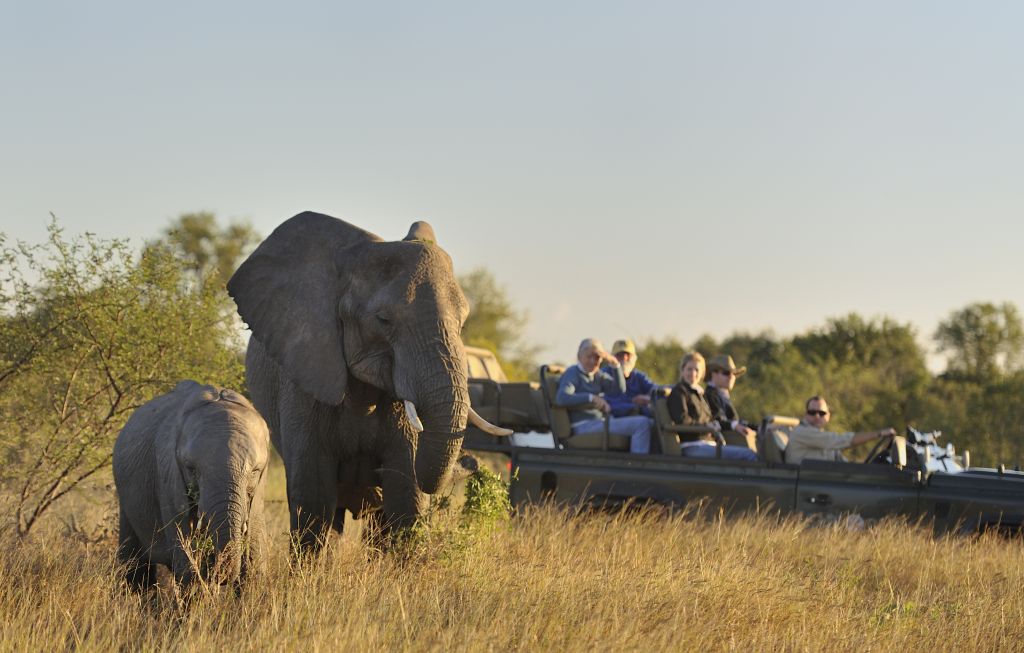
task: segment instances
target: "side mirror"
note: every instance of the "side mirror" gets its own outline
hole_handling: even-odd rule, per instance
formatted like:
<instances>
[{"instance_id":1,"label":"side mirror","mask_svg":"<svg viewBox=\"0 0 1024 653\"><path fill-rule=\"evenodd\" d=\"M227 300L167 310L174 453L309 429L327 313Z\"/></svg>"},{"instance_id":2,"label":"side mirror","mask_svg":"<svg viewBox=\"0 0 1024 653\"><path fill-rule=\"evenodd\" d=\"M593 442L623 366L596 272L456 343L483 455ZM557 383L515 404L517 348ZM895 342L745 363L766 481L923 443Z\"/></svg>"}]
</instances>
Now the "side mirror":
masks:
<instances>
[{"instance_id":1,"label":"side mirror","mask_svg":"<svg viewBox=\"0 0 1024 653\"><path fill-rule=\"evenodd\" d=\"M893 440L891 444L891 458L895 466L900 469L904 469L907 464L907 441L905 436L893 436Z\"/></svg>"}]
</instances>

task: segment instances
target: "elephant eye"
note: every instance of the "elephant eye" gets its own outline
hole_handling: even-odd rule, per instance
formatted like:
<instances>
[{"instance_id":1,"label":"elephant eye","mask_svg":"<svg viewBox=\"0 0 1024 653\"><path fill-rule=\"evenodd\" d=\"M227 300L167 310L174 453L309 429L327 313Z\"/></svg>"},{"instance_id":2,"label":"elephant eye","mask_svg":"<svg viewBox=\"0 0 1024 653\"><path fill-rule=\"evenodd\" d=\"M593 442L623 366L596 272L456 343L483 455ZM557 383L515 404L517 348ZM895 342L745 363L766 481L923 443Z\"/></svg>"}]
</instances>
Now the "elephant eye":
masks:
<instances>
[{"instance_id":1,"label":"elephant eye","mask_svg":"<svg viewBox=\"0 0 1024 653\"><path fill-rule=\"evenodd\" d=\"M392 324L391 320L387 317L378 313L375 317L380 325L384 327L389 328Z\"/></svg>"},{"instance_id":2,"label":"elephant eye","mask_svg":"<svg viewBox=\"0 0 1024 653\"><path fill-rule=\"evenodd\" d=\"M262 470L257 468L251 472L250 477L249 492L254 492L261 478Z\"/></svg>"}]
</instances>

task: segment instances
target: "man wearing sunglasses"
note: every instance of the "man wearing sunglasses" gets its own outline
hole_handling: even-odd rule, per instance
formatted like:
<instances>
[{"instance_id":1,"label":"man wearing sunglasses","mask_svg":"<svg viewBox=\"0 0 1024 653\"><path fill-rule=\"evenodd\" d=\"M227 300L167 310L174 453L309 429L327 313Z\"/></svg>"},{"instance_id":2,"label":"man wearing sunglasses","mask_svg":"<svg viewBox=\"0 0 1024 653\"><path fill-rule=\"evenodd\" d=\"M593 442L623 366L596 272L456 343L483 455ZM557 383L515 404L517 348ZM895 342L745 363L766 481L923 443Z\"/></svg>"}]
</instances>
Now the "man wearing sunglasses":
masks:
<instances>
[{"instance_id":1,"label":"man wearing sunglasses","mask_svg":"<svg viewBox=\"0 0 1024 653\"><path fill-rule=\"evenodd\" d=\"M799 425L793 428L789 435L789 442L785 451L785 463L798 464L803 460L809 459L842 462L848 462L842 454L841 450L884 437L896 436L896 431L891 427L876 431L836 433L824 430L831 416L827 402L823 397L817 395L808 399L805 404L805 414Z\"/></svg>"}]
</instances>

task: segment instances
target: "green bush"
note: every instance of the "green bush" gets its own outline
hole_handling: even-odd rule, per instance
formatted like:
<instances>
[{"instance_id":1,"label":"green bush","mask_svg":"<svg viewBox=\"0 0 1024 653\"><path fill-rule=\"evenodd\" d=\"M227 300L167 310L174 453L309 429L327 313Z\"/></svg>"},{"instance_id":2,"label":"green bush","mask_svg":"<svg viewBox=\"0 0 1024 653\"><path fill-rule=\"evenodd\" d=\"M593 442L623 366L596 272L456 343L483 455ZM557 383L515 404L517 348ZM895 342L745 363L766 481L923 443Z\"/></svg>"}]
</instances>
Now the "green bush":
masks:
<instances>
[{"instance_id":1,"label":"green bush","mask_svg":"<svg viewBox=\"0 0 1024 653\"><path fill-rule=\"evenodd\" d=\"M499 476L485 467L481 466L466 480L465 501L463 506L461 520L464 527L472 529L488 530L508 521L511 511L508 486Z\"/></svg>"}]
</instances>

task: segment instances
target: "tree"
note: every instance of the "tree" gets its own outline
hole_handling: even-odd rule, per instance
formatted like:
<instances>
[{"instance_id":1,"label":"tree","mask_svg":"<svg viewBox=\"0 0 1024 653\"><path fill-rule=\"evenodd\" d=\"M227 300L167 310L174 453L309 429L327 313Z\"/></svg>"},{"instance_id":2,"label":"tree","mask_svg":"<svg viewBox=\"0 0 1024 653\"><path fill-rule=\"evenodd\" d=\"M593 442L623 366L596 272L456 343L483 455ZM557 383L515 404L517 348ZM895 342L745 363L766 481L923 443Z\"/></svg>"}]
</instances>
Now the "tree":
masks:
<instances>
[{"instance_id":1,"label":"tree","mask_svg":"<svg viewBox=\"0 0 1024 653\"><path fill-rule=\"evenodd\" d=\"M671 336L663 340L650 339L638 348L637 357L638 368L648 374L653 381L666 385L674 384L680 379L679 364L682 357L688 350L677 338Z\"/></svg>"},{"instance_id":2,"label":"tree","mask_svg":"<svg viewBox=\"0 0 1024 653\"><path fill-rule=\"evenodd\" d=\"M0 246L0 415L0 485L14 491L14 527L23 537L56 502L109 465L114 438L134 409L186 378L237 388L242 387L243 375L237 331L222 309L227 296L212 276L192 272L162 248L147 248L142 256L134 256L126 241L102 241L89 234L67 241L54 219L49 226L49 241L42 245Z\"/></svg>"},{"instance_id":3,"label":"tree","mask_svg":"<svg viewBox=\"0 0 1024 653\"><path fill-rule=\"evenodd\" d=\"M217 283L224 286L242 260L260 241L261 237L248 222L234 221L222 229L217 223L215 215L210 212L183 213L164 232L163 239L150 243L150 247L163 245L168 247L185 261L188 267L198 276L204 277L213 275Z\"/></svg>"},{"instance_id":4,"label":"tree","mask_svg":"<svg viewBox=\"0 0 1024 653\"><path fill-rule=\"evenodd\" d=\"M947 368L948 373L970 379L981 380L1010 373L1019 369L1024 353L1024 328L1018 308L1010 302L997 306L991 303L974 303L958 311L953 312L948 319L940 324L935 334L939 352L949 353Z\"/></svg>"},{"instance_id":5,"label":"tree","mask_svg":"<svg viewBox=\"0 0 1024 653\"><path fill-rule=\"evenodd\" d=\"M853 430L873 429L885 424L905 424L918 418L915 409L930 386L931 376L927 369L924 351L917 341L916 332L912 326L898 323L889 318L865 319L854 312L843 317L829 319L825 326L794 338L793 345L819 374L819 391L826 395L835 410L835 422L842 428Z\"/></svg>"},{"instance_id":6,"label":"tree","mask_svg":"<svg viewBox=\"0 0 1024 653\"><path fill-rule=\"evenodd\" d=\"M464 326L462 336L466 345L482 347L494 351L511 381L528 379L536 367L535 359L539 348L525 343L523 339L523 331L528 318L527 312L516 310L507 296L505 289L499 285L491 273L483 268L478 268L459 277L459 282L470 305L470 314Z\"/></svg>"}]
</instances>

